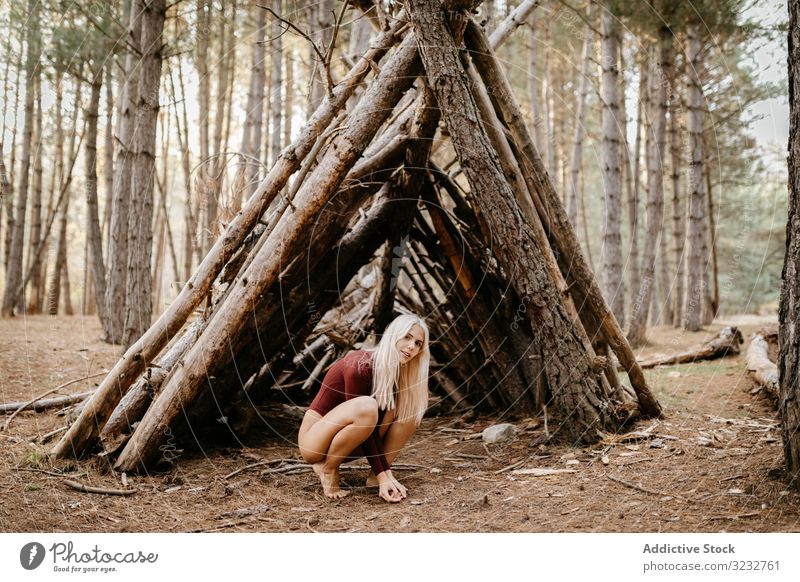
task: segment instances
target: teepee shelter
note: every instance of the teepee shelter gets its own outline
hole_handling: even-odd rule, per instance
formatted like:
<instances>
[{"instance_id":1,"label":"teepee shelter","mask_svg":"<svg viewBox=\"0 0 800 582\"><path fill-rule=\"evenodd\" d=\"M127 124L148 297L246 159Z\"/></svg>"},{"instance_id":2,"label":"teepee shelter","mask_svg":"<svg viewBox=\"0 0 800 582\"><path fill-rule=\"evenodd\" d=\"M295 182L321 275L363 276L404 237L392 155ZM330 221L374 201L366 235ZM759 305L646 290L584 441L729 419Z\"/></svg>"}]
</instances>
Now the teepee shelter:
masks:
<instances>
[{"instance_id":1,"label":"teepee shelter","mask_svg":"<svg viewBox=\"0 0 800 582\"><path fill-rule=\"evenodd\" d=\"M293 398L315 386L336 355L380 332L395 312L409 310L425 316L431 328L432 389L459 408L477 407L487 411L532 413L546 404L559 416L563 430L576 443L592 443L637 418L659 416L661 411L585 260L559 198L535 148L494 50L537 4L524 1L489 38L469 14L478 3L462 0L408 0L400 13L387 20L368 51L328 94L295 141L286 148L250 199L214 245L172 305L116 364L51 453L60 458L100 452L115 456L117 470L132 471L159 463L168 439L187 438L220 423L234 433L246 430L256 416L253 402L291 393ZM630 387L617 376L615 358L628 375Z\"/></svg>"}]
</instances>

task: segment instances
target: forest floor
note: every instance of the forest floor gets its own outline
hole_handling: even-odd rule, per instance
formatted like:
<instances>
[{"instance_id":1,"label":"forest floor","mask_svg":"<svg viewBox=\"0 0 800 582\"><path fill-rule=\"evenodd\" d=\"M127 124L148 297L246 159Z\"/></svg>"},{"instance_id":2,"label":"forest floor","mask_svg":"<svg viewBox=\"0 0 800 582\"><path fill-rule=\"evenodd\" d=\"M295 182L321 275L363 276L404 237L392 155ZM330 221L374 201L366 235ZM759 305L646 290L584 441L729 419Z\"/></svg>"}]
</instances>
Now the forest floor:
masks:
<instances>
[{"instance_id":1,"label":"forest floor","mask_svg":"<svg viewBox=\"0 0 800 582\"><path fill-rule=\"evenodd\" d=\"M761 393L751 394L753 383L746 375L744 354L751 332L777 319L744 315L729 323L738 324L746 339L741 355L714 361L664 367L645 372L666 413L662 419L641 421L632 429L650 436L626 441L618 436L593 446L574 449L557 437L542 445L543 418L514 419L519 431L514 441L484 446L479 434L484 427L508 419L479 417L470 423L453 416L427 418L396 463L395 475L409 488L408 500L389 505L363 486L367 466L363 459L342 470L343 484L351 490L349 497L333 502L323 497L317 476L306 468L289 469L300 458L295 446L298 411L269 418L240 445L211 447L182 454L172 469L165 473L127 476L127 486L137 492L125 497L84 493L68 488L60 474L92 486L122 489L121 476L97 458L77 463L51 463L46 456L54 441L41 442L43 436L67 422L55 412L21 412L0 436L0 532L182 532L205 531L271 532L800 532L800 495L785 486L780 428L775 403ZM38 316L0 321L0 402L27 400L65 382L109 368L114 364L120 348L103 344L96 318ZM638 352L641 357L674 352L697 345L728 322L719 321L703 332L687 333L670 328L655 328L649 332L650 345ZM513 472L531 468L569 470L539 477ZM100 377L67 387L62 393L86 392ZM236 473L228 474L263 461L276 461Z\"/></svg>"}]
</instances>

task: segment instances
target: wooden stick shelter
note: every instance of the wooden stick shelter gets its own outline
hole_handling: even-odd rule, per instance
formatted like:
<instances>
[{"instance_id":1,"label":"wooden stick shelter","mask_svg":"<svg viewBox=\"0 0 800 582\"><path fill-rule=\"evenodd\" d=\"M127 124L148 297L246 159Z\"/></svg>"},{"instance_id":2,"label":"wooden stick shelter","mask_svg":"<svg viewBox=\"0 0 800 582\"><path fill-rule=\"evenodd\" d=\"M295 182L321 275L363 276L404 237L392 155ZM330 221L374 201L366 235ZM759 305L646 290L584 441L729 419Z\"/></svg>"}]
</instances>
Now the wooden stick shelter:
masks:
<instances>
[{"instance_id":1,"label":"wooden stick shelter","mask_svg":"<svg viewBox=\"0 0 800 582\"><path fill-rule=\"evenodd\" d=\"M167 437L195 435L220 424L235 434L247 430L257 415L254 402L277 395L308 398L293 387L312 390L336 355L379 334L393 313L412 310L425 318L431 328L432 388L461 410L468 406L501 413L535 413L546 403L557 409L563 430L576 442L593 443L639 416L659 416L661 411L583 256L559 198L535 148L493 50L537 5L533 0L523 3L498 28L493 44L468 14L476 3L458 0L409 0L402 11L373 42L372 47L324 100L294 143L285 149L260 186L215 244L167 312L126 352L52 452L55 457L83 456L101 447L106 454L118 454L115 467L121 471L141 470L162 460ZM613 351L629 376L631 389L619 381L608 350ZM190 323L189 319L204 300L207 308ZM375 72L360 96L354 90Z\"/></svg>"}]
</instances>

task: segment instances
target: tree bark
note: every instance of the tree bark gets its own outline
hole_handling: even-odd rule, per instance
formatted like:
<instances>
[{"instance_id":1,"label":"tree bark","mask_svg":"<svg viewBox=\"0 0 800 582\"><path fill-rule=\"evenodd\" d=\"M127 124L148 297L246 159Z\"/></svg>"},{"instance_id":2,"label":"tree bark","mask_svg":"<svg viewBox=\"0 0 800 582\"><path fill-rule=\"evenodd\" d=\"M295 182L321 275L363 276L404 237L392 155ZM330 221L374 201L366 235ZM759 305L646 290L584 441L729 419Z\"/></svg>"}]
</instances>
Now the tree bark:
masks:
<instances>
[{"instance_id":1,"label":"tree bark","mask_svg":"<svg viewBox=\"0 0 800 582\"><path fill-rule=\"evenodd\" d=\"M797 321L800 310L800 0L789 0L788 54L790 119L788 169L788 217L786 229L786 251L782 277L779 316L779 339L780 351L778 365L780 388L779 406L782 424L784 456L788 482L796 489L800 489L800 383L798 379L800 372L800 326Z\"/></svg>"},{"instance_id":2,"label":"tree bark","mask_svg":"<svg viewBox=\"0 0 800 582\"><path fill-rule=\"evenodd\" d=\"M689 195L689 210L688 241L689 245L687 291L685 298L683 328L689 331L696 331L701 328L703 303L705 292L703 282L704 248L703 240L706 227L705 209L707 205L703 172L704 160L702 144L703 121L704 117L703 100L699 74L701 44L698 25L693 24L687 28L687 47L686 51L688 80L687 81L687 131L689 135L690 158L687 179Z\"/></svg>"}]
</instances>

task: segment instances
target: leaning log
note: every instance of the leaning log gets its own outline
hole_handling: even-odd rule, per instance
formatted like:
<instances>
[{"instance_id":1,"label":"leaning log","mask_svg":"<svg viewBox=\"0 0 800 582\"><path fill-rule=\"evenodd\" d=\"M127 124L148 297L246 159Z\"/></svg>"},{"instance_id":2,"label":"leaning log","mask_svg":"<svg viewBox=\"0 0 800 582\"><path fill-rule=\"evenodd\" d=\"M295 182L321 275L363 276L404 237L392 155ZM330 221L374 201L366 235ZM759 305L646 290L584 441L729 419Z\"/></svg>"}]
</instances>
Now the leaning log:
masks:
<instances>
[{"instance_id":1,"label":"leaning log","mask_svg":"<svg viewBox=\"0 0 800 582\"><path fill-rule=\"evenodd\" d=\"M591 270L585 259L565 210L530 136L522 114L505 75L499 66L482 29L470 18L465 35L465 40L471 56L486 86L492 88L490 96L498 113L509 129L534 203L547 231L575 304L591 313L599 329L627 372L632 385L637 395L642 416L661 416L661 407L649 388L641 368L617 321L608 307Z\"/></svg>"},{"instance_id":2,"label":"leaning log","mask_svg":"<svg viewBox=\"0 0 800 582\"><path fill-rule=\"evenodd\" d=\"M754 334L748 347L746 358L746 368L748 373L759 386L770 394L776 400L779 396L779 381L777 365L769 359L769 344L766 338L760 334Z\"/></svg>"},{"instance_id":3,"label":"leaning log","mask_svg":"<svg viewBox=\"0 0 800 582\"><path fill-rule=\"evenodd\" d=\"M525 303L525 317L536 331L536 349L542 356L543 368L557 406L568 419L565 423L575 442L595 443L604 430L615 430L608 397L592 366L593 362L563 303L559 292L544 266L546 259L531 227L526 221L511 189L500 169L500 162L481 122L460 61L457 47L440 6L436 0L409 0L407 4L429 85L433 90L458 156L460 165L469 182L472 191L480 194L474 198L493 232L492 250L512 286Z\"/></svg>"},{"instance_id":4,"label":"leaning log","mask_svg":"<svg viewBox=\"0 0 800 582\"><path fill-rule=\"evenodd\" d=\"M640 366L644 369L660 366L673 365L708 360L712 360L724 357L739 355L740 347L744 340L740 331L735 327L725 327L713 338L705 342L698 348L677 354L640 361Z\"/></svg>"}]
</instances>

